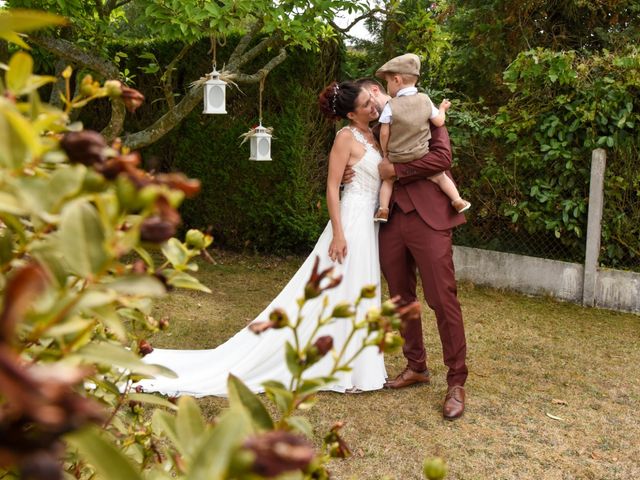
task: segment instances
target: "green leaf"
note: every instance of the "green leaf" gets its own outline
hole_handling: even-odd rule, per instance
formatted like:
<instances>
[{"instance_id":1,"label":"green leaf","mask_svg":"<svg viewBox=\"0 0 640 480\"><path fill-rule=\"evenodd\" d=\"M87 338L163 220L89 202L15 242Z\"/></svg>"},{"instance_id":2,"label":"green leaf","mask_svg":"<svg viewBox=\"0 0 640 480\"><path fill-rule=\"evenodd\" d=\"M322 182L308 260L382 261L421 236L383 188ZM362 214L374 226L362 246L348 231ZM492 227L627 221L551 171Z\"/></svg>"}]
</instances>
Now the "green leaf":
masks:
<instances>
[{"instance_id":1,"label":"green leaf","mask_svg":"<svg viewBox=\"0 0 640 480\"><path fill-rule=\"evenodd\" d=\"M127 331L114 305L112 303L98 307L92 308L92 312L116 337L120 342L125 342L127 338Z\"/></svg>"},{"instance_id":2,"label":"green leaf","mask_svg":"<svg viewBox=\"0 0 640 480\"><path fill-rule=\"evenodd\" d=\"M108 380L101 378L92 377L91 380L94 383L100 388L110 393L115 396L120 397L121 393L116 384Z\"/></svg>"},{"instance_id":3,"label":"green leaf","mask_svg":"<svg viewBox=\"0 0 640 480\"><path fill-rule=\"evenodd\" d=\"M85 290L83 293L79 301L76 305L76 310L81 311L98 307L112 303L117 299L116 293L112 291L94 290Z\"/></svg>"},{"instance_id":4,"label":"green leaf","mask_svg":"<svg viewBox=\"0 0 640 480\"><path fill-rule=\"evenodd\" d=\"M301 433L309 438L313 438L313 428L309 420L304 417L300 416L292 416L286 419L286 423L294 430Z\"/></svg>"},{"instance_id":5,"label":"green leaf","mask_svg":"<svg viewBox=\"0 0 640 480\"><path fill-rule=\"evenodd\" d=\"M155 264L151 255L143 248L139 246L138 246L134 248L135 252L144 260L146 264L154 270L155 270Z\"/></svg>"},{"instance_id":6,"label":"green leaf","mask_svg":"<svg viewBox=\"0 0 640 480\"><path fill-rule=\"evenodd\" d=\"M28 79L26 83L23 87L18 93L22 95L28 94L37 90L43 86L47 84L52 83L57 81L57 77L51 76L31 75Z\"/></svg>"},{"instance_id":7,"label":"green leaf","mask_svg":"<svg viewBox=\"0 0 640 480\"><path fill-rule=\"evenodd\" d=\"M205 424L203 420L199 406L193 398L188 396L181 396L178 402L178 411L176 419L176 431L180 443L185 446L185 455L190 456L195 455L197 447L205 431Z\"/></svg>"},{"instance_id":8,"label":"green leaf","mask_svg":"<svg viewBox=\"0 0 640 480\"><path fill-rule=\"evenodd\" d=\"M0 11L0 33L5 34L11 32L27 32L49 26L66 24L66 20L62 17L52 14L34 10L14 9L9 10Z\"/></svg>"},{"instance_id":9,"label":"green leaf","mask_svg":"<svg viewBox=\"0 0 640 480\"><path fill-rule=\"evenodd\" d=\"M105 246L105 234L97 212L93 206L84 200L72 202L65 206L62 212L59 230L59 247L67 264L72 272L82 277L92 277L103 269L109 259Z\"/></svg>"},{"instance_id":10,"label":"green leaf","mask_svg":"<svg viewBox=\"0 0 640 480\"><path fill-rule=\"evenodd\" d=\"M300 358L298 353L290 342L286 342L285 349L285 353L286 363L289 370L293 376L296 376L303 371L303 367L300 363Z\"/></svg>"},{"instance_id":11,"label":"green leaf","mask_svg":"<svg viewBox=\"0 0 640 480\"><path fill-rule=\"evenodd\" d=\"M76 352L76 355L88 362L96 363L118 367L130 370L132 373L136 373L154 376L155 375L160 375L172 378L177 378L176 374L167 368L159 365L146 364L134 353L119 345L103 342L95 342L87 345Z\"/></svg>"},{"instance_id":12,"label":"green leaf","mask_svg":"<svg viewBox=\"0 0 640 480\"><path fill-rule=\"evenodd\" d=\"M231 406L238 405L246 408L254 422L260 429L267 430L273 429L273 421L269 413L264 405L258 397L238 378L230 373L228 380L228 386L229 402Z\"/></svg>"},{"instance_id":13,"label":"green leaf","mask_svg":"<svg viewBox=\"0 0 640 480\"><path fill-rule=\"evenodd\" d=\"M194 277L186 273L168 269L163 271L163 273L167 278L167 283L172 286L178 288L182 288L195 290L202 291L207 293L211 293L211 290Z\"/></svg>"},{"instance_id":14,"label":"green leaf","mask_svg":"<svg viewBox=\"0 0 640 480\"><path fill-rule=\"evenodd\" d=\"M321 377L306 379L301 384L298 389L298 393L302 395L308 394L317 392L324 386L336 381L336 378L328 376L329 377Z\"/></svg>"},{"instance_id":15,"label":"green leaf","mask_svg":"<svg viewBox=\"0 0 640 480\"><path fill-rule=\"evenodd\" d=\"M162 245L162 252L171 263L174 267L178 267L185 266L189 259L189 251L177 238L172 238Z\"/></svg>"},{"instance_id":16,"label":"green leaf","mask_svg":"<svg viewBox=\"0 0 640 480\"><path fill-rule=\"evenodd\" d=\"M164 286L157 278L144 275L128 275L130 276L120 277L113 281L102 284L106 287L113 290L122 295L135 295L147 297L157 297L162 296L167 292Z\"/></svg>"},{"instance_id":17,"label":"green leaf","mask_svg":"<svg viewBox=\"0 0 640 480\"><path fill-rule=\"evenodd\" d=\"M0 265L4 265L10 262L13 258L13 238L11 232L7 229L2 229L0 232Z\"/></svg>"},{"instance_id":18,"label":"green leaf","mask_svg":"<svg viewBox=\"0 0 640 480\"><path fill-rule=\"evenodd\" d=\"M0 38L8 42L13 43L27 50L30 50L30 46L15 32L0 32Z\"/></svg>"},{"instance_id":19,"label":"green leaf","mask_svg":"<svg viewBox=\"0 0 640 480\"><path fill-rule=\"evenodd\" d=\"M270 381L268 382L264 382L265 392L269 398L273 401L278 409L281 413L289 412L293 404L293 393L287 389L284 385L279 382Z\"/></svg>"},{"instance_id":20,"label":"green leaf","mask_svg":"<svg viewBox=\"0 0 640 480\"><path fill-rule=\"evenodd\" d=\"M16 197L9 193L4 191L0 191L0 212L4 213L8 213L14 215L22 215L26 212Z\"/></svg>"},{"instance_id":21,"label":"green leaf","mask_svg":"<svg viewBox=\"0 0 640 480\"><path fill-rule=\"evenodd\" d=\"M99 478L107 480L115 479L142 480L142 477L137 470L116 445L114 440L107 441L103 438L98 427L91 427L73 433L66 436L67 441L73 445L80 453L85 460L95 468Z\"/></svg>"},{"instance_id":22,"label":"green leaf","mask_svg":"<svg viewBox=\"0 0 640 480\"><path fill-rule=\"evenodd\" d=\"M247 434L251 432L249 420L243 410L239 411L232 409L221 416L214 429L210 431L195 455L187 479L192 480L221 480L225 479L232 455Z\"/></svg>"},{"instance_id":23,"label":"green leaf","mask_svg":"<svg viewBox=\"0 0 640 480\"><path fill-rule=\"evenodd\" d=\"M26 118L16 111L12 109L5 109L3 112L12 130L17 136L22 143L35 157L41 153L41 149L40 138L37 131L32 126ZM14 158L21 156L14 154Z\"/></svg>"},{"instance_id":24,"label":"green leaf","mask_svg":"<svg viewBox=\"0 0 640 480\"><path fill-rule=\"evenodd\" d=\"M177 410L178 408L175 404L160 396L155 394L135 393L130 393L127 397L131 400L138 401L144 403L161 406L173 410Z\"/></svg>"},{"instance_id":25,"label":"green leaf","mask_svg":"<svg viewBox=\"0 0 640 480\"><path fill-rule=\"evenodd\" d=\"M60 337L71 334L75 333L79 333L83 331L88 327L94 323L94 321L78 317L75 317L51 328L47 330L47 336L54 337Z\"/></svg>"},{"instance_id":26,"label":"green leaf","mask_svg":"<svg viewBox=\"0 0 640 480\"><path fill-rule=\"evenodd\" d=\"M21 51L17 51L11 58L9 62L9 69L5 77L7 88L15 93L20 92L26 84L33 71L33 60L30 55Z\"/></svg>"},{"instance_id":27,"label":"green leaf","mask_svg":"<svg viewBox=\"0 0 640 480\"><path fill-rule=\"evenodd\" d=\"M154 431L163 433L173 444L178 451L183 455L185 455L185 449L178 436L176 425L176 417L168 412L157 409L153 412L152 421L152 427Z\"/></svg>"}]
</instances>

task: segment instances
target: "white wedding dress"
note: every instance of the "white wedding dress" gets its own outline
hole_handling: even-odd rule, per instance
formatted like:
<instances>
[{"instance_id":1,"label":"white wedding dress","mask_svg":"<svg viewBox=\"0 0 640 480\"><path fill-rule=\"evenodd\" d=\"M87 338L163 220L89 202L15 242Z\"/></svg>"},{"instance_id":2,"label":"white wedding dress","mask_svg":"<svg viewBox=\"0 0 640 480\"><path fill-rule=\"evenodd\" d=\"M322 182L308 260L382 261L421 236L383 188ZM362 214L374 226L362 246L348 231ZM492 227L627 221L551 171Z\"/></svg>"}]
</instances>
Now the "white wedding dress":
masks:
<instances>
[{"instance_id":1,"label":"white wedding dress","mask_svg":"<svg viewBox=\"0 0 640 480\"><path fill-rule=\"evenodd\" d=\"M357 140L365 146L365 154L353 167L355 174L353 181L345 186L340 204L341 219L348 250L342 265L332 262L327 254L332 238L331 222L327 225L309 256L283 289L254 321L264 321L275 308L284 308L292 321L297 318L298 308L297 299L303 296L304 288L310 277L315 259L320 257L320 270L335 265L334 274L343 274L342 282L335 288L325 291L321 296L307 302L302 311L303 320L299 328L300 342L305 342L313 332L322 309L323 297L328 295L328 305L324 315L329 314L337 303L344 301L354 303L364 285L377 285L376 298L361 301L357 318L362 319L369 308L380 305L380 272L378 252L378 224L372 220L377 203L380 180L377 166L381 159L380 154L356 128L347 127ZM177 378L160 377L141 381L142 390L160 392L168 395L227 396L227 378L230 373L238 377L254 392L263 392L262 383L269 380L279 381L288 386L291 379L285 360L285 341L294 342L289 328L268 330L256 335L246 327L224 343L211 350L178 350L156 349L144 358L144 362L166 366L177 374ZM323 389L341 392L354 389L368 391L382 388L386 375L383 358L376 347L367 347L353 362L351 371L336 374L337 381ZM340 351L351 329L351 321L347 319L337 319L324 326L316 336L329 335L333 338L334 350ZM328 375L334 362L330 352L304 374L304 379ZM343 360L350 358L361 345L367 334L364 329L357 332Z\"/></svg>"}]
</instances>

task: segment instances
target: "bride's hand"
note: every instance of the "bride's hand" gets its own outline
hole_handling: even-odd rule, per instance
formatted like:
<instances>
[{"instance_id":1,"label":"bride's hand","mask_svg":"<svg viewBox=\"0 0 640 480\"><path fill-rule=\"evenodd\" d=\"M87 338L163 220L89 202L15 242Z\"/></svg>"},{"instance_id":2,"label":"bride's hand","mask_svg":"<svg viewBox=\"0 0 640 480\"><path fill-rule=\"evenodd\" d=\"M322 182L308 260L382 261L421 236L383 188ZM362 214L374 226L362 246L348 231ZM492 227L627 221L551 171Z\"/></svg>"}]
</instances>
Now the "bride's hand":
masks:
<instances>
[{"instance_id":1,"label":"bride's hand","mask_svg":"<svg viewBox=\"0 0 640 480\"><path fill-rule=\"evenodd\" d=\"M337 261L341 264L347 254L347 244L345 238L336 237L334 236L330 245L328 253L332 261Z\"/></svg>"}]
</instances>

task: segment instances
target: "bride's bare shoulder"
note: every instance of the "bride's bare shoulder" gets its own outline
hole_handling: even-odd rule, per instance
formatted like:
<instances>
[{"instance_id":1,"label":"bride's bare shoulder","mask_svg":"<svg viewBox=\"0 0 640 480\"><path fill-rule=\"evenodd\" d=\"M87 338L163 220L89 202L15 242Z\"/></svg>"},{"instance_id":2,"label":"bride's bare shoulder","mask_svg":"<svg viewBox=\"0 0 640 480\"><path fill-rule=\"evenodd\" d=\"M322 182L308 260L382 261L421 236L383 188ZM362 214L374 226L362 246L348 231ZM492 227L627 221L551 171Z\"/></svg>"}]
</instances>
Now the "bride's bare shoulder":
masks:
<instances>
[{"instance_id":1,"label":"bride's bare shoulder","mask_svg":"<svg viewBox=\"0 0 640 480\"><path fill-rule=\"evenodd\" d=\"M352 131L348 127L344 127L339 130L336 134L334 141L334 147L343 147L341 148L351 146L355 139Z\"/></svg>"},{"instance_id":2,"label":"bride's bare shoulder","mask_svg":"<svg viewBox=\"0 0 640 480\"><path fill-rule=\"evenodd\" d=\"M354 137L353 132L352 132L350 127L346 126L342 128L336 133L336 139L341 138L346 138L353 139Z\"/></svg>"}]
</instances>

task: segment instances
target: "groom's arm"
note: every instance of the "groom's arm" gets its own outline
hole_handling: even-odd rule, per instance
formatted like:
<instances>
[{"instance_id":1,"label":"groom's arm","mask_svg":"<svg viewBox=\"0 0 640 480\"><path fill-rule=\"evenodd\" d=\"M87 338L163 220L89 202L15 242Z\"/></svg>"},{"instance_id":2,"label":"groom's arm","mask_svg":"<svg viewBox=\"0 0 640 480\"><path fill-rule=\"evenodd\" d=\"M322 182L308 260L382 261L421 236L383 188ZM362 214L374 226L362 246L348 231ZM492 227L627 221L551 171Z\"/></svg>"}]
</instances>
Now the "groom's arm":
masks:
<instances>
[{"instance_id":1,"label":"groom's arm","mask_svg":"<svg viewBox=\"0 0 640 480\"><path fill-rule=\"evenodd\" d=\"M446 127L435 127L431 125L431 138L429 142L429 152L424 156L419 159L406 163L389 163L380 167L380 172L383 179L391 178L395 176L399 182L404 184L412 182L416 180L421 180L439 173L450 169L452 156L449 136Z\"/></svg>"}]
</instances>

